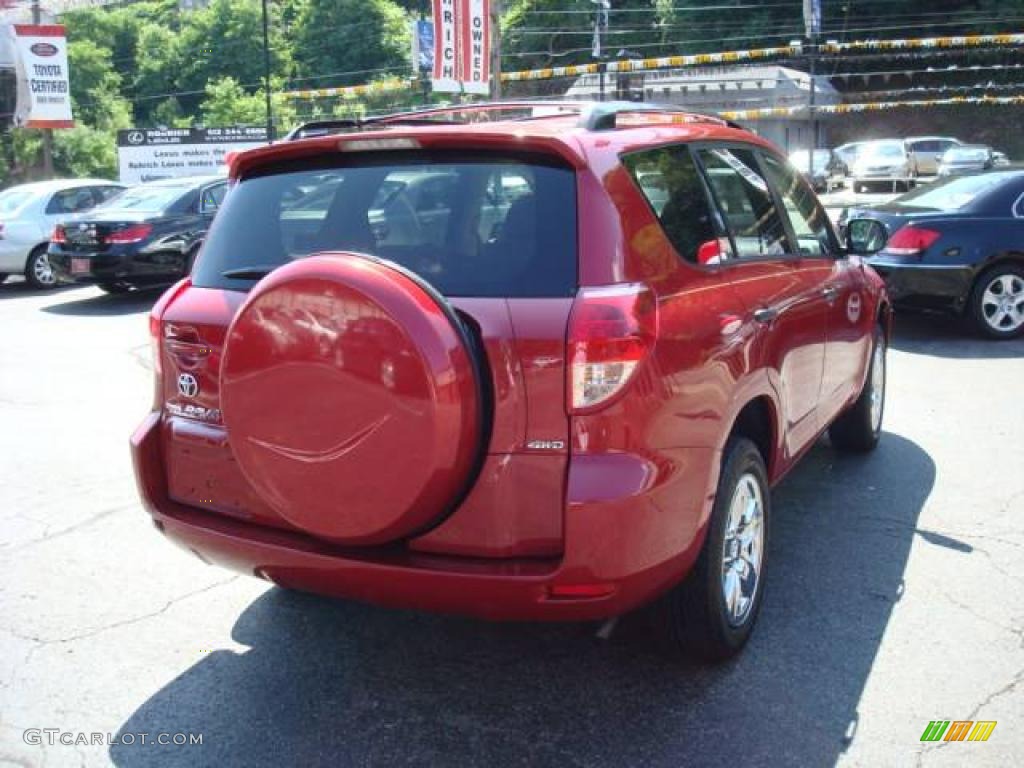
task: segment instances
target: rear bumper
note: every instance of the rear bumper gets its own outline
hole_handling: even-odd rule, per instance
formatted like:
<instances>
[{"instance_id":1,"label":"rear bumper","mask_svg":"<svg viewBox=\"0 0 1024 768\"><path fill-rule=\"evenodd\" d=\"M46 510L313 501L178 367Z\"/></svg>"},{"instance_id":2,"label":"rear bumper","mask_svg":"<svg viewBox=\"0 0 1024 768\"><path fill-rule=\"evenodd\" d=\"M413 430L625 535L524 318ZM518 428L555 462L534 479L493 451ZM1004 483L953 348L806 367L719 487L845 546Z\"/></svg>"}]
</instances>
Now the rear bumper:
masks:
<instances>
[{"instance_id":1,"label":"rear bumper","mask_svg":"<svg viewBox=\"0 0 1024 768\"><path fill-rule=\"evenodd\" d=\"M94 282L127 282L131 283L168 282L181 276L176 266L168 265L162 268L153 262L152 256L146 263L139 260L136 251L126 246L119 246L103 253L75 252L62 250L51 245L48 254L49 261L58 279L63 282L89 283ZM71 270L71 258L87 259L90 268L87 273L73 274Z\"/></svg>"},{"instance_id":2,"label":"rear bumper","mask_svg":"<svg viewBox=\"0 0 1024 768\"><path fill-rule=\"evenodd\" d=\"M159 434L160 414L151 413L132 436L131 445L138 487L147 509L161 533L205 561L262 578L289 588L397 607L469 615L492 620L543 620L576 621L601 619L622 614L648 602L683 578L692 566L702 545L711 497L707 490L717 484L718 453L709 449L686 449L684 462L668 467L660 484L647 472L640 472L624 457L597 457L591 466L584 460L570 475L563 555L559 558L489 559L418 553L402 547L371 550L344 549L302 534L274 529L177 503L168 497ZM699 489L685 509L666 503L689 483ZM564 586L590 588L588 594L562 595L551 590Z\"/></svg>"},{"instance_id":3,"label":"rear bumper","mask_svg":"<svg viewBox=\"0 0 1024 768\"><path fill-rule=\"evenodd\" d=\"M19 242L12 240L0 240L0 274L16 274L24 271L28 257L31 248Z\"/></svg>"},{"instance_id":4,"label":"rear bumper","mask_svg":"<svg viewBox=\"0 0 1024 768\"><path fill-rule=\"evenodd\" d=\"M966 300L974 277L974 269L967 265L934 265L898 262L881 256L867 261L885 281L892 301L898 303L940 308L945 307L960 308Z\"/></svg>"}]
</instances>

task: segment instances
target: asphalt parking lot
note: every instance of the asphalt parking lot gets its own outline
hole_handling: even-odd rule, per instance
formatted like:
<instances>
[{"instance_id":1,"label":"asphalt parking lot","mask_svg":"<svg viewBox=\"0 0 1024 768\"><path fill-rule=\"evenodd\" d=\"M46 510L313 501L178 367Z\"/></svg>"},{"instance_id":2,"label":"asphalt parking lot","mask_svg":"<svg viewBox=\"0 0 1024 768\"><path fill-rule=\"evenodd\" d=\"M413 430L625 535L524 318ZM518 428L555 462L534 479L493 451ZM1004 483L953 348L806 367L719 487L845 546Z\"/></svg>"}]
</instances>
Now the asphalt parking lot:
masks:
<instances>
[{"instance_id":1,"label":"asphalt parking lot","mask_svg":"<svg viewBox=\"0 0 1024 768\"><path fill-rule=\"evenodd\" d=\"M88 286L40 294L10 280L0 291L0 764L61 766L346 765L712 766L717 765L1000 766L1024 763L1024 400L1024 340L996 344L975 338L955 321L942 317L898 316L884 435L877 453L861 458L839 457L824 439L776 491L766 599L758 628L745 653L733 664L711 669L671 660L651 641L642 616L626 618L605 641L588 625L503 625L383 609L289 593L206 565L160 538L137 501L127 449L128 436L150 405L152 393L146 315L155 294L109 297ZM933 719L998 721L988 742L921 745L921 733ZM117 744L26 743L26 728L115 735ZM141 744L142 734L201 734L201 745Z\"/></svg>"}]
</instances>

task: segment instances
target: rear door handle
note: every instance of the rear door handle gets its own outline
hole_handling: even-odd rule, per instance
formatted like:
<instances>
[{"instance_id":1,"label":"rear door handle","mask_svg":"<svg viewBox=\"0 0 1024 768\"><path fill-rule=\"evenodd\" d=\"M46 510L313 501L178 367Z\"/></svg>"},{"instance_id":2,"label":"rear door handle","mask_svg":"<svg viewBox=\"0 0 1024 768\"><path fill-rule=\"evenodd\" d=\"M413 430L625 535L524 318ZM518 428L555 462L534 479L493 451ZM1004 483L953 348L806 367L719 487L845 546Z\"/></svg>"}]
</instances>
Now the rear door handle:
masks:
<instances>
[{"instance_id":1,"label":"rear door handle","mask_svg":"<svg viewBox=\"0 0 1024 768\"><path fill-rule=\"evenodd\" d=\"M770 324L776 319L779 313L775 308L764 307L758 309L753 312L753 316L756 321L763 324Z\"/></svg>"}]
</instances>

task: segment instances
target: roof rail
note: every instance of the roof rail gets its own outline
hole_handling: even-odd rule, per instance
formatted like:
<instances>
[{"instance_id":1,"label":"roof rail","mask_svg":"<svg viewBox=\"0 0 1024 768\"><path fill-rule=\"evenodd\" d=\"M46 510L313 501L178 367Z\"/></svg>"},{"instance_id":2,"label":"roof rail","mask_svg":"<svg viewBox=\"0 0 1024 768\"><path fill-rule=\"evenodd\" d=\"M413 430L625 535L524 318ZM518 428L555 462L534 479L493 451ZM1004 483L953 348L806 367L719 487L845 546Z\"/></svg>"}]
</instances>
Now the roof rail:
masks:
<instances>
[{"instance_id":1,"label":"roof rail","mask_svg":"<svg viewBox=\"0 0 1024 768\"><path fill-rule=\"evenodd\" d=\"M425 117L417 117L420 113L410 112L364 118L344 118L311 121L296 126L283 137L282 141L291 141L305 138L318 137L339 133L363 131L382 124L393 125L436 125L451 124L455 122Z\"/></svg>"},{"instance_id":2,"label":"roof rail","mask_svg":"<svg viewBox=\"0 0 1024 768\"><path fill-rule=\"evenodd\" d=\"M560 101L491 101L426 108L364 118L343 118L319 120L301 124L290 131L283 139L287 141L344 132L356 132L373 127L407 125L433 125L460 124L472 121L472 117L478 115L482 117L494 113L517 110L557 110L539 117L556 117L566 113L578 114L586 107L586 102ZM532 115L528 118L536 119L538 115ZM447 114L452 117L444 119Z\"/></svg>"},{"instance_id":3,"label":"roof rail","mask_svg":"<svg viewBox=\"0 0 1024 768\"><path fill-rule=\"evenodd\" d=\"M710 122L740 129L739 124L718 116L693 112L679 106L653 103L617 101L606 102L558 101L490 101L429 108L363 118L338 118L313 121L301 124L289 132L283 140L288 141L347 132L357 132L377 127L410 125L419 126L464 124L478 117L485 120L492 115L496 120L499 113L530 109L531 114L509 120L531 120L564 117L568 114L580 114L578 126L593 131L615 130L618 115L628 114L673 115L685 122Z\"/></svg>"},{"instance_id":4,"label":"roof rail","mask_svg":"<svg viewBox=\"0 0 1024 768\"><path fill-rule=\"evenodd\" d=\"M710 122L738 129L742 127L737 123L717 115L694 112L677 105L642 102L613 101L591 103L581 112L580 127L593 131L601 131L614 130L617 126L618 115L629 114L664 114L678 116L685 122Z\"/></svg>"}]
</instances>

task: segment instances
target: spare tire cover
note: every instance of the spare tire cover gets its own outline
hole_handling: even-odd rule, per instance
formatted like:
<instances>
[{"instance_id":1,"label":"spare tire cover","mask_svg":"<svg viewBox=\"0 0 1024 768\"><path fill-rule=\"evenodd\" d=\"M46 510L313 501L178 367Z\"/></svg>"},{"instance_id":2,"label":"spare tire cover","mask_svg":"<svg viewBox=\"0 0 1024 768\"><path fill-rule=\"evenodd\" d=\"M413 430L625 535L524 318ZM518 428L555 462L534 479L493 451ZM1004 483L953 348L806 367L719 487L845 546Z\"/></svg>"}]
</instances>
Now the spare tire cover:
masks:
<instances>
[{"instance_id":1,"label":"spare tire cover","mask_svg":"<svg viewBox=\"0 0 1024 768\"><path fill-rule=\"evenodd\" d=\"M256 284L228 329L221 372L222 411L234 457L258 494L289 524L310 534L348 544L379 544L414 533L440 519L465 492L478 463L483 431L479 372L460 324L447 302L422 281L394 265L355 253L315 255L280 267Z\"/></svg>"}]
</instances>

